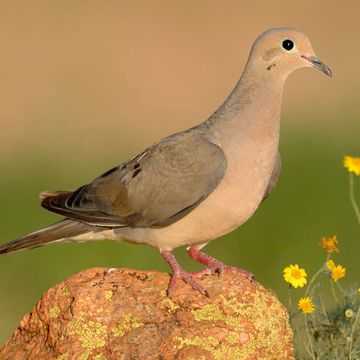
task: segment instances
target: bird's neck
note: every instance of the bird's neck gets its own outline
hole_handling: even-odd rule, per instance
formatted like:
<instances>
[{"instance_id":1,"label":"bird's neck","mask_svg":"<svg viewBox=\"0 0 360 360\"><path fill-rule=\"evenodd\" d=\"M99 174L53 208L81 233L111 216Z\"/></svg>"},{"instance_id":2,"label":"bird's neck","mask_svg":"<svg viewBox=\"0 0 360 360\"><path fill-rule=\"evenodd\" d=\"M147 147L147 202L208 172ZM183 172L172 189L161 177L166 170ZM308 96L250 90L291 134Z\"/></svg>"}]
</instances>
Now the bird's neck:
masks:
<instances>
[{"instance_id":1,"label":"bird's neck","mask_svg":"<svg viewBox=\"0 0 360 360\"><path fill-rule=\"evenodd\" d=\"M260 75L246 68L241 78L229 96L218 110L205 123L209 130L217 139L226 138L249 137L261 139L261 137L274 137L278 138L279 134L281 105L282 94L285 81L285 77L280 76L274 72L269 71Z\"/></svg>"}]
</instances>

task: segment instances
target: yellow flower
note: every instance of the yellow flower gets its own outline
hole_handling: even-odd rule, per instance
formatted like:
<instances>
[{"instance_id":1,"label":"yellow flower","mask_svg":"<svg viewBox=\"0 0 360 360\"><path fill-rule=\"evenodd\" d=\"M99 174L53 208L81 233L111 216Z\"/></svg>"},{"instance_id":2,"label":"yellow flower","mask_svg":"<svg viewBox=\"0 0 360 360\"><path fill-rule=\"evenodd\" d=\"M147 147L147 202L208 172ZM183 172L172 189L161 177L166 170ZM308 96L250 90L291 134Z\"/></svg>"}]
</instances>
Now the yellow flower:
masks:
<instances>
[{"instance_id":1,"label":"yellow flower","mask_svg":"<svg viewBox=\"0 0 360 360\"><path fill-rule=\"evenodd\" d=\"M332 236L334 237L330 237L324 236L321 240L321 244L324 249L329 253L333 252L334 251L339 252L339 250L337 247L338 242L339 242L336 235Z\"/></svg>"},{"instance_id":2,"label":"yellow flower","mask_svg":"<svg viewBox=\"0 0 360 360\"><path fill-rule=\"evenodd\" d=\"M300 269L298 264L294 264L296 265L288 265L290 266L284 268L283 273L284 280L289 283L295 288L299 287L303 287L307 282L307 278L306 280L307 275L305 270L301 268Z\"/></svg>"},{"instance_id":3,"label":"yellow flower","mask_svg":"<svg viewBox=\"0 0 360 360\"><path fill-rule=\"evenodd\" d=\"M348 169L348 171L353 173L359 176L360 174L360 158L357 157L345 156L343 160L344 167Z\"/></svg>"},{"instance_id":4,"label":"yellow flower","mask_svg":"<svg viewBox=\"0 0 360 360\"><path fill-rule=\"evenodd\" d=\"M298 307L303 313L307 314L311 314L314 310L314 306L310 298L310 297L301 298L300 299L298 303Z\"/></svg>"},{"instance_id":5,"label":"yellow flower","mask_svg":"<svg viewBox=\"0 0 360 360\"><path fill-rule=\"evenodd\" d=\"M344 277L345 277L346 272L346 268L340 265L336 265L331 269L332 271L331 276L332 278L335 282Z\"/></svg>"},{"instance_id":6,"label":"yellow flower","mask_svg":"<svg viewBox=\"0 0 360 360\"><path fill-rule=\"evenodd\" d=\"M335 265L334 261L331 259L329 259L326 263L326 267L330 270L330 274L331 278L335 281L337 281L342 278L345 277L346 272L346 268L340 265ZM360 292L360 289L359 290Z\"/></svg>"},{"instance_id":7,"label":"yellow flower","mask_svg":"<svg viewBox=\"0 0 360 360\"><path fill-rule=\"evenodd\" d=\"M335 264L333 260L331 259L327 261L326 264L326 265L329 270L333 270L333 269L335 266Z\"/></svg>"}]
</instances>

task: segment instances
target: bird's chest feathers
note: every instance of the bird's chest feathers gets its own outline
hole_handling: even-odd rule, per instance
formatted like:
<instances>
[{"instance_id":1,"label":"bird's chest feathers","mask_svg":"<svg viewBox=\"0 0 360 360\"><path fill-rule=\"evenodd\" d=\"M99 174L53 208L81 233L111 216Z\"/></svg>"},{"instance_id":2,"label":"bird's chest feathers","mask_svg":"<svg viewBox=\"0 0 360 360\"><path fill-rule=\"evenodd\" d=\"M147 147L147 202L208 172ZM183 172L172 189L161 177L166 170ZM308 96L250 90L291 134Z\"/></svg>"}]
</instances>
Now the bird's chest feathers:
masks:
<instances>
[{"instance_id":1,"label":"bird's chest feathers","mask_svg":"<svg viewBox=\"0 0 360 360\"><path fill-rule=\"evenodd\" d=\"M250 217L258 207L264 196L276 162L278 150L278 136L271 136L259 138L247 139L238 143L234 143L224 150L227 160L227 172L218 189L223 200L221 206L223 211L227 212L229 217L237 221Z\"/></svg>"}]
</instances>

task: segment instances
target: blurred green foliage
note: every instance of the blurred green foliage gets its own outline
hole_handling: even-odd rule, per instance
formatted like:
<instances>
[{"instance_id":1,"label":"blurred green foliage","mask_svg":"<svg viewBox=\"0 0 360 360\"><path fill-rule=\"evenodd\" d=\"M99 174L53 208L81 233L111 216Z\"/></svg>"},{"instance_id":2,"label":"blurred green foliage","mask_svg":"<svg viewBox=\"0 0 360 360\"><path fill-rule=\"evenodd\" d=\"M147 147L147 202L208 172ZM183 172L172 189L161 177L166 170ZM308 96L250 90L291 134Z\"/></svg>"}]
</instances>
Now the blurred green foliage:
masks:
<instances>
[{"instance_id":1,"label":"blurred green foliage","mask_svg":"<svg viewBox=\"0 0 360 360\"><path fill-rule=\"evenodd\" d=\"M299 132L300 121L289 132L287 123L281 141L281 148L283 169L278 186L248 222L235 231L208 245L205 251L225 262L250 270L263 285L274 290L283 302L287 302L287 288L282 278L282 269L290 263L297 263L306 269L310 276L317 268L322 250L319 244L322 236L337 234L340 241L340 253L336 260L347 268L347 275L342 284L352 283L360 277L359 257L360 249L359 229L348 198L348 173L342 166L342 155L359 155L358 131L345 134L326 126L326 120L321 120L321 126L325 126L326 132L312 128ZM30 311L45 290L82 269L93 267L124 267L170 271L155 249L144 246L104 241L95 243L69 244L55 244L29 251L25 251L0 257L0 345L10 336L24 314ZM2 164L1 188L1 243L56 221L58 217L43 210L39 207L38 194L41 190L74 188L90 180L118 161L107 154L105 163L83 163L74 156L70 164L63 162L61 156L57 157L51 155L30 153L10 163ZM185 254L183 248L175 251L179 261L187 269L200 269ZM355 179L355 194L360 195L360 177Z\"/></svg>"}]
</instances>

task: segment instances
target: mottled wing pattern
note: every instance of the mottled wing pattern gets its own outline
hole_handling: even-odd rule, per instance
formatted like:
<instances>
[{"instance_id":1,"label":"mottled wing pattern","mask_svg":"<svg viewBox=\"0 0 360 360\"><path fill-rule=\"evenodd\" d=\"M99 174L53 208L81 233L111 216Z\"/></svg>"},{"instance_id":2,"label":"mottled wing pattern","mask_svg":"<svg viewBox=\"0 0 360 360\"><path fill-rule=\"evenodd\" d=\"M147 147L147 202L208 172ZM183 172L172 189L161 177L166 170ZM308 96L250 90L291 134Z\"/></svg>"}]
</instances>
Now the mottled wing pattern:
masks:
<instances>
[{"instance_id":1,"label":"mottled wing pattern","mask_svg":"<svg viewBox=\"0 0 360 360\"><path fill-rule=\"evenodd\" d=\"M193 209L213 191L224 176L226 169L226 161L221 148L197 133L189 131L171 136L160 141L136 157L121 166L116 167L108 171L91 183L83 186L71 193L63 193L43 199L43 206L50 210L61 214L90 224L104 226L135 226L139 227L156 226L164 226L178 220Z\"/></svg>"}]
</instances>

